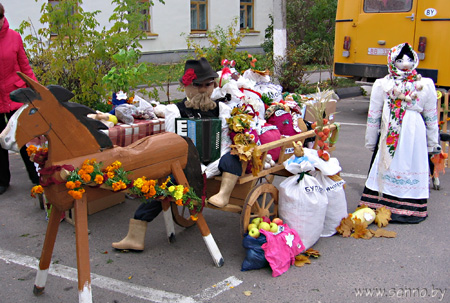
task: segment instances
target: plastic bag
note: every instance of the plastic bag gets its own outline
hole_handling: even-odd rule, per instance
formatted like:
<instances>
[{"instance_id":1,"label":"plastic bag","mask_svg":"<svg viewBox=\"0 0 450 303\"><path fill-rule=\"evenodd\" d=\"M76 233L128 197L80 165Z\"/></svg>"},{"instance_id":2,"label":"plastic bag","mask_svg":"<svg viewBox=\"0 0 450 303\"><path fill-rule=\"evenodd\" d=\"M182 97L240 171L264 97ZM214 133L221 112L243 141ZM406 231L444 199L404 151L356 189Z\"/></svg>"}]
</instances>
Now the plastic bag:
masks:
<instances>
[{"instance_id":1,"label":"plastic bag","mask_svg":"<svg viewBox=\"0 0 450 303\"><path fill-rule=\"evenodd\" d=\"M308 161L307 157L297 157L293 156L283 163L286 169L295 175L288 178L279 184L279 215L291 228L297 231L303 243L307 249L316 243L322 233L328 202L326 192L318 181L313 177L305 173L314 169L313 165Z\"/></svg>"},{"instance_id":2,"label":"plastic bag","mask_svg":"<svg viewBox=\"0 0 450 303\"><path fill-rule=\"evenodd\" d=\"M301 239L296 231L290 228L287 224L283 224L281 232L275 234L269 231L261 230L261 233L266 236L266 243L261 246L264 251L266 260L267 260L272 270L272 276L276 277L287 271L291 265L295 264L295 257L305 249Z\"/></svg>"},{"instance_id":3,"label":"plastic bag","mask_svg":"<svg viewBox=\"0 0 450 303\"><path fill-rule=\"evenodd\" d=\"M242 264L241 271L245 271L264 268L269 266L269 262L266 260L262 246L266 241L266 237L263 233L257 238L253 238L247 234L244 238L242 244L245 249L247 254Z\"/></svg>"},{"instance_id":4,"label":"plastic bag","mask_svg":"<svg viewBox=\"0 0 450 303\"><path fill-rule=\"evenodd\" d=\"M328 204L322 233L320 237L328 237L334 235L336 232L336 228L340 223L342 219L348 215L346 198L344 188L345 181L341 178L335 175L334 179L331 179L330 176L325 176L321 171L317 171L313 173L313 174L325 190L328 200Z\"/></svg>"},{"instance_id":5,"label":"plastic bag","mask_svg":"<svg viewBox=\"0 0 450 303\"><path fill-rule=\"evenodd\" d=\"M155 119L156 117L153 106L147 101L140 97L136 95L134 98L134 101L137 102L136 107L136 112L132 116L136 119L141 119L148 120Z\"/></svg>"},{"instance_id":6,"label":"plastic bag","mask_svg":"<svg viewBox=\"0 0 450 303\"><path fill-rule=\"evenodd\" d=\"M132 124L134 121L134 117L133 117L136 112L136 108L134 105L128 104L124 104L117 106L115 109L115 114L118 120L124 123L128 124Z\"/></svg>"}]
</instances>

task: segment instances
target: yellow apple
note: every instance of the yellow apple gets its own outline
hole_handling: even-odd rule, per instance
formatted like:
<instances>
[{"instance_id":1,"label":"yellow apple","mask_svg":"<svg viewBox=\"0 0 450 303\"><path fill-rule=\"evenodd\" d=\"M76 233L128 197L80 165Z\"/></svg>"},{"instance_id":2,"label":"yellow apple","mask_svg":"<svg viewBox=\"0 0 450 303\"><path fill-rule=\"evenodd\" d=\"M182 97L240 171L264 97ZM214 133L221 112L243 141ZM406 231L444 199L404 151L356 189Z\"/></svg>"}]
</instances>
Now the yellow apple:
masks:
<instances>
[{"instance_id":1,"label":"yellow apple","mask_svg":"<svg viewBox=\"0 0 450 303\"><path fill-rule=\"evenodd\" d=\"M254 238L258 238L260 235L260 231L256 228L252 228L249 232L248 234L252 237Z\"/></svg>"},{"instance_id":2,"label":"yellow apple","mask_svg":"<svg viewBox=\"0 0 450 303\"><path fill-rule=\"evenodd\" d=\"M256 228L259 227L255 224L252 223L248 225L248 230L249 232L252 228Z\"/></svg>"},{"instance_id":3,"label":"yellow apple","mask_svg":"<svg viewBox=\"0 0 450 303\"><path fill-rule=\"evenodd\" d=\"M250 222L257 225L258 227L261 222L262 222L262 218L258 217L256 218L255 218Z\"/></svg>"},{"instance_id":4,"label":"yellow apple","mask_svg":"<svg viewBox=\"0 0 450 303\"><path fill-rule=\"evenodd\" d=\"M265 231L270 231L270 224L266 222L261 222L258 227L260 229L267 230Z\"/></svg>"}]
</instances>

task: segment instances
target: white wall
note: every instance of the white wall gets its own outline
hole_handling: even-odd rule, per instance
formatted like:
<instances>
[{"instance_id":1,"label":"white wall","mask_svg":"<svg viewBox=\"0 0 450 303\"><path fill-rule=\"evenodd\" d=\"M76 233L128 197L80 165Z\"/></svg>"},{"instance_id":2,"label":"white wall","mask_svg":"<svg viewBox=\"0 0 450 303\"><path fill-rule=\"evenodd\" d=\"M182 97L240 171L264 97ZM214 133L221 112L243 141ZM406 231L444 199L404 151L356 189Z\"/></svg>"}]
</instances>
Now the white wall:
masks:
<instances>
[{"instance_id":1,"label":"white wall","mask_svg":"<svg viewBox=\"0 0 450 303\"><path fill-rule=\"evenodd\" d=\"M158 36L149 36L149 38L141 41L143 53L149 55L166 53L166 55L177 52L181 53L186 52L187 45L185 40L187 36L181 36L182 33L189 34L190 30L190 2L186 0L165 0L165 4L160 3L158 0L154 0L154 6L151 10L151 24L152 32ZM31 20L36 30L44 25L39 22L40 14L40 9L45 0L2 0L11 29L18 28L22 20ZM270 22L268 15L273 13L273 0L255 0L254 24L255 28L255 33L251 33L245 36L239 47L248 48L259 47L264 40L265 29L269 26ZM209 18L208 23L209 30L212 30L218 25L226 29L232 22L233 18L239 16L239 0L209 0L208 9ZM110 0L84 0L82 6L85 11L91 11L100 10L101 12L97 18L101 27L109 28L111 25L108 20L114 9ZM195 38L200 42L206 42L206 38Z\"/></svg>"}]
</instances>

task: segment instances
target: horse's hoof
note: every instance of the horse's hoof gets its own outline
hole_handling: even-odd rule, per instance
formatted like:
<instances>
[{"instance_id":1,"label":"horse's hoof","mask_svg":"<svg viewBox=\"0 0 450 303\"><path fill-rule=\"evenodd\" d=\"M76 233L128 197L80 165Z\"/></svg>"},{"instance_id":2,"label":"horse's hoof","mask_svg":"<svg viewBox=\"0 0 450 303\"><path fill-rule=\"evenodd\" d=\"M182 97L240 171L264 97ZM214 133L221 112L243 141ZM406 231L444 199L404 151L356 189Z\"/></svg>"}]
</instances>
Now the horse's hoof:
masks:
<instances>
[{"instance_id":1,"label":"horse's hoof","mask_svg":"<svg viewBox=\"0 0 450 303\"><path fill-rule=\"evenodd\" d=\"M44 292L45 287L39 287L35 285L34 284L33 294L37 296L42 295Z\"/></svg>"}]
</instances>

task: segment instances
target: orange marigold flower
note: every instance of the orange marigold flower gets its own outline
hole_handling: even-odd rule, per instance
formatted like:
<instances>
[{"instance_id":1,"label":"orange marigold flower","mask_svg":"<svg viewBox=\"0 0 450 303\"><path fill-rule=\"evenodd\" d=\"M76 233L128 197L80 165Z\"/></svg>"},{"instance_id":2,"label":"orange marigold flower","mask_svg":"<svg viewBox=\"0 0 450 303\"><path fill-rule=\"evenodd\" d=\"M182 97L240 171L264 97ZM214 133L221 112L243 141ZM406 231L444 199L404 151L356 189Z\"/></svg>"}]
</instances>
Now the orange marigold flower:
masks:
<instances>
[{"instance_id":1,"label":"orange marigold flower","mask_svg":"<svg viewBox=\"0 0 450 303\"><path fill-rule=\"evenodd\" d=\"M26 151L27 151L28 156L31 156L32 154L37 152L37 148L33 145L29 145L31 146L27 147Z\"/></svg>"},{"instance_id":2,"label":"orange marigold flower","mask_svg":"<svg viewBox=\"0 0 450 303\"><path fill-rule=\"evenodd\" d=\"M80 176L86 174L86 171L84 169L80 169L78 172L78 176L79 174Z\"/></svg>"},{"instance_id":3,"label":"orange marigold flower","mask_svg":"<svg viewBox=\"0 0 450 303\"><path fill-rule=\"evenodd\" d=\"M75 184L75 188L76 188L80 187L82 183L80 183L82 182L78 180L74 182Z\"/></svg>"},{"instance_id":4,"label":"orange marigold flower","mask_svg":"<svg viewBox=\"0 0 450 303\"><path fill-rule=\"evenodd\" d=\"M85 174L81 175L81 177L82 178L85 183L86 181L86 183L91 181L91 176L88 174Z\"/></svg>"},{"instance_id":5,"label":"orange marigold flower","mask_svg":"<svg viewBox=\"0 0 450 303\"><path fill-rule=\"evenodd\" d=\"M77 200L81 199L83 195L84 194L80 191L73 191L72 193L72 197Z\"/></svg>"},{"instance_id":6,"label":"orange marigold flower","mask_svg":"<svg viewBox=\"0 0 450 303\"><path fill-rule=\"evenodd\" d=\"M154 187L152 186L151 185L149 192L150 195L153 196L156 194L156 191Z\"/></svg>"},{"instance_id":7,"label":"orange marigold flower","mask_svg":"<svg viewBox=\"0 0 450 303\"><path fill-rule=\"evenodd\" d=\"M110 171L107 172L107 177L110 179L114 178L115 175L114 172Z\"/></svg>"},{"instance_id":8,"label":"orange marigold flower","mask_svg":"<svg viewBox=\"0 0 450 303\"><path fill-rule=\"evenodd\" d=\"M87 165L85 168L86 173L90 174L91 173L94 171L94 166L90 165Z\"/></svg>"},{"instance_id":9,"label":"orange marigold flower","mask_svg":"<svg viewBox=\"0 0 450 303\"><path fill-rule=\"evenodd\" d=\"M191 215L190 218L192 221L197 221L198 219L197 215L193 216L195 215Z\"/></svg>"},{"instance_id":10,"label":"orange marigold flower","mask_svg":"<svg viewBox=\"0 0 450 303\"><path fill-rule=\"evenodd\" d=\"M99 174L98 173L95 177L94 181L98 184L102 184L104 180L103 176Z\"/></svg>"},{"instance_id":11,"label":"orange marigold flower","mask_svg":"<svg viewBox=\"0 0 450 303\"><path fill-rule=\"evenodd\" d=\"M185 194L189 192L189 188L188 187L184 187L183 192L183 194Z\"/></svg>"},{"instance_id":12,"label":"orange marigold flower","mask_svg":"<svg viewBox=\"0 0 450 303\"><path fill-rule=\"evenodd\" d=\"M178 199L177 201L176 199L176 205L181 206L183 206L183 202L182 199Z\"/></svg>"},{"instance_id":13,"label":"orange marigold flower","mask_svg":"<svg viewBox=\"0 0 450 303\"><path fill-rule=\"evenodd\" d=\"M69 182L66 182L66 188L71 189L77 188L76 187L75 182L71 181L67 181Z\"/></svg>"},{"instance_id":14,"label":"orange marigold flower","mask_svg":"<svg viewBox=\"0 0 450 303\"><path fill-rule=\"evenodd\" d=\"M144 193L148 193L150 190L150 188L147 183L143 183L145 184L141 187L141 191Z\"/></svg>"}]
</instances>

